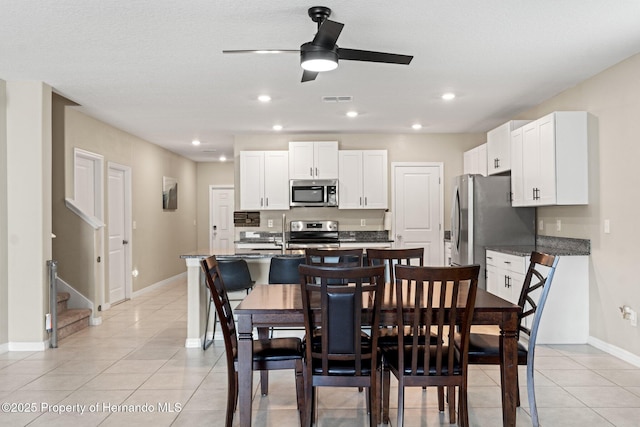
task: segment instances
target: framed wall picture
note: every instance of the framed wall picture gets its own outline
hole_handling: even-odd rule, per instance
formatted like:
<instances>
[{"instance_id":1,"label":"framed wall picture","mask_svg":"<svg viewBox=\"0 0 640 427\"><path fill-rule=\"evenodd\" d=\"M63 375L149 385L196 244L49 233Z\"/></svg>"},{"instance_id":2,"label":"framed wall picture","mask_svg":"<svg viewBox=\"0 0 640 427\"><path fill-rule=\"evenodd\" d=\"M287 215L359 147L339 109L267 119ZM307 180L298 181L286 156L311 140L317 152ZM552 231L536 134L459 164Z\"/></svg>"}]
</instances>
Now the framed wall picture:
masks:
<instances>
[{"instance_id":1,"label":"framed wall picture","mask_svg":"<svg viewBox=\"0 0 640 427\"><path fill-rule=\"evenodd\" d=\"M178 192L178 184L175 178L163 176L163 189L162 193L163 207L164 210L177 210Z\"/></svg>"}]
</instances>

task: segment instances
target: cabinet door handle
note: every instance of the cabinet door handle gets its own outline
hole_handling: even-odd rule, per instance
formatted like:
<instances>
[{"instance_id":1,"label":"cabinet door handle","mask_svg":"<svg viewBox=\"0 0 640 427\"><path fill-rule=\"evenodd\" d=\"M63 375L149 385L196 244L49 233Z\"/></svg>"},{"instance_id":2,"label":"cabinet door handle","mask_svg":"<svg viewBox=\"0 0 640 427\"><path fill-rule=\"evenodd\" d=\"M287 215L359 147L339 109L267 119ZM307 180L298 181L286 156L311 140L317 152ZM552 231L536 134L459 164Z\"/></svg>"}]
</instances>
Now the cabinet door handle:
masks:
<instances>
[{"instance_id":1,"label":"cabinet door handle","mask_svg":"<svg viewBox=\"0 0 640 427\"><path fill-rule=\"evenodd\" d=\"M262 197L260 200L260 205L261 207L264 206L264 200Z\"/></svg>"},{"instance_id":2,"label":"cabinet door handle","mask_svg":"<svg viewBox=\"0 0 640 427\"><path fill-rule=\"evenodd\" d=\"M315 171L316 169L316 177L319 177L319 171L317 167L316 167Z\"/></svg>"},{"instance_id":3,"label":"cabinet door handle","mask_svg":"<svg viewBox=\"0 0 640 427\"><path fill-rule=\"evenodd\" d=\"M313 177L313 167L310 167L310 176Z\"/></svg>"},{"instance_id":4,"label":"cabinet door handle","mask_svg":"<svg viewBox=\"0 0 640 427\"><path fill-rule=\"evenodd\" d=\"M265 203L266 201L265 206L266 207L268 207L268 198L269 197L265 198Z\"/></svg>"},{"instance_id":5,"label":"cabinet door handle","mask_svg":"<svg viewBox=\"0 0 640 427\"><path fill-rule=\"evenodd\" d=\"M500 166L500 159L498 158L496 158L496 167L499 168Z\"/></svg>"},{"instance_id":6,"label":"cabinet door handle","mask_svg":"<svg viewBox=\"0 0 640 427\"><path fill-rule=\"evenodd\" d=\"M368 204L367 198L365 195L364 201L364 205L367 206Z\"/></svg>"},{"instance_id":7,"label":"cabinet door handle","mask_svg":"<svg viewBox=\"0 0 640 427\"><path fill-rule=\"evenodd\" d=\"M362 197L360 197L359 200L359 205L362 206Z\"/></svg>"}]
</instances>

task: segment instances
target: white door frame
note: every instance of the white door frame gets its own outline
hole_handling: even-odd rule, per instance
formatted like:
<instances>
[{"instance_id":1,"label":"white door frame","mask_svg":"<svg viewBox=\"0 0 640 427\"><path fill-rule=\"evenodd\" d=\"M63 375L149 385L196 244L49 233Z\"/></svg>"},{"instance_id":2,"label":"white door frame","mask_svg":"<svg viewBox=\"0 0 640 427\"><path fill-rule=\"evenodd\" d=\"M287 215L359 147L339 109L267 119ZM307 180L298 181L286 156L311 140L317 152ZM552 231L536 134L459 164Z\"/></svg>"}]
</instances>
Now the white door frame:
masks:
<instances>
[{"instance_id":1,"label":"white door frame","mask_svg":"<svg viewBox=\"0 0 640 427\"><path fill-rule=\"evenodd\" d=\"M234 190L234 199L236 194L234 185L209 185L209 191L208 189L209 196L209 200L208 229L208 233L209 249L212 250L211 244L212 240L213 225L212 220L212 213L211 209L213 202L213 194L212 190L216 189L217 190L223 189L230 190ZM235 199L234 201L234 210L235 208ZM234 235L235 233L235 225L234 227Z\"/></svg>"},{"instance_id":2,"label":"white door frame","mask_svg":"<svg viewBox=\"0 0 640 427\"><path fill-rule=\"evenodd\" d=\"M392 201L391 203L393 215L395 216L399 214L396 208L395 179L396 169L399 167L437 167L439 172L439 195L440 201L439 224L439 252L442 258L444 257L444 178L443 174L444 170L444 162L391 162L391 188L392 193L391 197ZM392 221L391 231L391 235L395 237L395 221Z\"/></svg>"},{"instance_id":3,"label":"white door frame","mask_svg":"<svg viewBox=\"0 0 640 427\"><path fill-rule=\"evenodd\" d=\"M108 162L108 169L115 169L123 172L125 181L124 200L125 213L124 214L125 230L128 237L128 244L124 245L125 255L125 299L130 299L132 294L132 279L131 275L132 267L132 256L133 236L132 232L133 228L132 223L132 172L131 167L113 162ZM110 301L108 301L106 309L110 308ZM106 243L104 244L108 245L108 239L105 239Z\"/></svg>"}]
</instances>

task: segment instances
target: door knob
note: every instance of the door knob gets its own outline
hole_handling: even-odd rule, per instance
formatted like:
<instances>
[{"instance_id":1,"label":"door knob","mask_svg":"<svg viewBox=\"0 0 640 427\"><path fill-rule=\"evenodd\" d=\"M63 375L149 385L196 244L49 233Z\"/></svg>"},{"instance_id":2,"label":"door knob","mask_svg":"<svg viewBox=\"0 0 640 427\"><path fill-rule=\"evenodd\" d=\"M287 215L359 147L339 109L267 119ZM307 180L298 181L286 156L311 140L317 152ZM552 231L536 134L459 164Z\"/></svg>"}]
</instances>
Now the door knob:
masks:
<instances>
[{"instance_id":1,"label":"door knob","mask_svg":"<svg viewBox=\"0 0 640 427\"><path fill-rule=\"evenodd\" d=\"M123 240L122 243L123 245L127 245L129 243L128 240Z\"/></svg>"}]
</instances>

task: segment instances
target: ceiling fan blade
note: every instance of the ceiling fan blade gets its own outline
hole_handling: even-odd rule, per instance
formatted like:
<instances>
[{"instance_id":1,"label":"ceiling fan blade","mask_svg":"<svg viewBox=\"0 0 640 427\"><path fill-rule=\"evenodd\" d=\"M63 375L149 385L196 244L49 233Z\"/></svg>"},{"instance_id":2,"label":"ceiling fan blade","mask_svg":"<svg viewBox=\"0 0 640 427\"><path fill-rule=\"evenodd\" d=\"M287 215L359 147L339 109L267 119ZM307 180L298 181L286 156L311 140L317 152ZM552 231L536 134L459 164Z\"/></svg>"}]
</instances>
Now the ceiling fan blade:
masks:
<instances>
[{"instance_id":1,"label":"ceiling fan blade","mask_svg":"<svg viewBox=\"0 0 640 427\"><path fill-rule=\"evenodd\" d=\"M258 49L254 50L223 50L222 53L225 54L248 53L266 54L289 53L298 53L301 51L298 49L294 50L288 49Z\"/></svg>"},{"instance_id":2,"label":"ceiling fan blade","mask_svg":"<svg viewBox=\"0 0 640 427\"><path fill-rule=\"evenodd\" d=\"M329 49L333 49L342 30L344 26L344 24L333 21L326 19L319 27L317 32L312 42L313 45L324 47Z\"/></svg>"},{"instance_id":3,"label":"ceiling fan blade","mask_svg":"<svg viewBox=\"0 0 640 427\"><path fill-rule=\"evenodd\" d=\"M351 60L373 62L398 64L409 65L414 56L380 52L361 50L354 49L338 48L337 50L338 56L340 60Z\"/></svg>"},{"instance_id":4,"label":"ceiling fan blade","mask_svg":"<svg viewBox=\"0 0 640 427\"><path fill-rule=\"evenodd\" d=\"M317 76L320 73L311 71L305 70L304 69L301 82L304 82L311 81L315 80Z\"/></svg>"}]
</instances>

